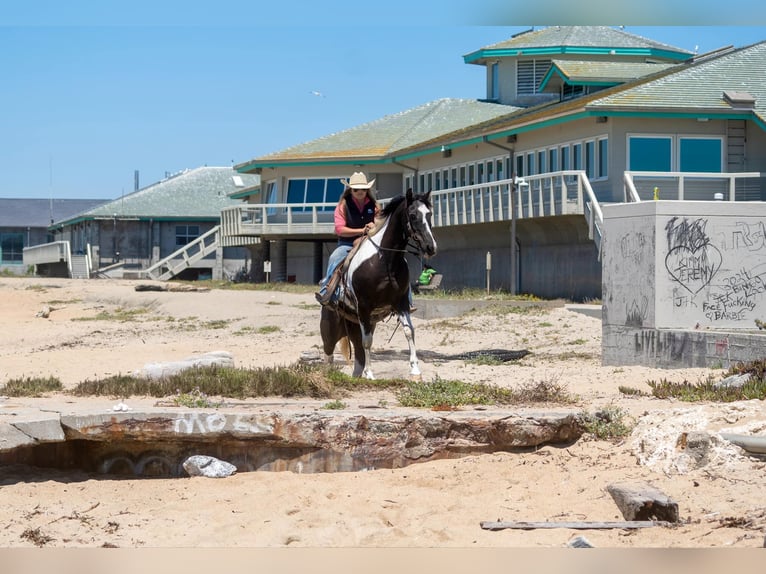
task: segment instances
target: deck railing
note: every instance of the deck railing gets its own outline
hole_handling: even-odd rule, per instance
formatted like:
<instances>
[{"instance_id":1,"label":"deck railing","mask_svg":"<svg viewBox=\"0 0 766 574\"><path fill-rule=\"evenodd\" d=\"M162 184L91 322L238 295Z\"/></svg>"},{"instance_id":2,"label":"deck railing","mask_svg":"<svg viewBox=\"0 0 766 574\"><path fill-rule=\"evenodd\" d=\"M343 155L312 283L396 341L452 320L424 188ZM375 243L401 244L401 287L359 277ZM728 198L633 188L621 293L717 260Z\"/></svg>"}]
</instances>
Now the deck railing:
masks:
<instances>
[{"instance_id":1,"label":"deck railing","mask_svg":"<svg viewBox=\"0 0 766 574\"><path fill-rule=\"evenodd\" d=\"M655 199L655 189L657 200L687 200L710 201L716 200L737 201L763 201L765 197L763 191L763 175L758 172L724 173L686 172L625 171L623 179L624 183L624 202L637 202Z\"/></svg>"}]
</instances>

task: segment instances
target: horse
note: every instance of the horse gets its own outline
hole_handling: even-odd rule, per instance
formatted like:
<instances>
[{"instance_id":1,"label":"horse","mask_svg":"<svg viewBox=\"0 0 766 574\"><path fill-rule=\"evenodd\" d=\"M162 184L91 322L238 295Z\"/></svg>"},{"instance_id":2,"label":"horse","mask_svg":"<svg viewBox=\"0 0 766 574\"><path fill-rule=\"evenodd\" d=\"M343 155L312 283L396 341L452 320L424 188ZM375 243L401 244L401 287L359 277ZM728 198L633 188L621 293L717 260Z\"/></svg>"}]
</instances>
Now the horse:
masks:
<instances>
[{"instance_id":1,"label":"horse","mask_svg":"<svg viewBox=\"0 0 766 574\"><path fill-rule=\"evenodd\" d=\"M408 247L414 247L422 258L429 258L436 254L437 246L432 232L430 192L415 194L409 188L405 194L392 199L383 209L373 230L350 255L343 274L338 301L333 305L324 305L321 312L320 327L326 363L332 363L335 344L350 342L354 352L353 376L374 379L371 367L370 354L376 323L395 314L406 336L409 348L410 377L416 379L421 375L414 340L414 329L410 315L410 275L406 255Z\"/></svg>"}]
</instances>

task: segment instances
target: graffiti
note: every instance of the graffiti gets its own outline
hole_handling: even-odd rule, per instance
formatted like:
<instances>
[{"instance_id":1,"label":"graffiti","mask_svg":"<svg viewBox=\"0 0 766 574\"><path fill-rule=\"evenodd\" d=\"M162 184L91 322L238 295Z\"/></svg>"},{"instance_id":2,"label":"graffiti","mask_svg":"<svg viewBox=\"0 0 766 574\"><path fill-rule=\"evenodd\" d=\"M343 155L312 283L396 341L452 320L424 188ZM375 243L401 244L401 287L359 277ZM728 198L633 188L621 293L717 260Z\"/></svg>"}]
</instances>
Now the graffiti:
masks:
<instances>
[{"instance_id":1,"label":"graffiti","mask_svg":"<svg viewBox=\"0 0 766 574\"><path fill-rule=\"evenodd\" d=\"M668 247L668 252L665 259L665 265L668 272L673 279L693 295L698 293L709 284L721 266L722 258L720 251L711 244L705 230L708 221L701 219L691 220L674 217L669 220L665 227Z\"/></svg>"},{"instance_id":2,"label":"graffiti","mask_svg":"<svg viewBox=\"0 0 766 574\"><path fill-rule=\"evenodd\" d=\"M630 234L623 236L620 241L620 247L622 259L632 261L637 264L639 264L643 261L646 239L643 233L639 232L638 233Z\"/></svg>"},{"instance_id":3,"label":"graffiti","mask_svg":"<svg viewBox=\"0 0 766 574\"><path fill-rule=\"evenodd\" d=\"M737 222L736 225L738 229L732 233L732 245L734 249L746 248L749 251L756 251L766 248L766 230L762 222L758 222L751 225L745 222Z\"/></svg>"},{"instance_id":4,"label":"graffiti","mask_svg":"<svg viewBox=\"0 0 766 574\"><path fill-rule=\"evenodd\" d=\"M648 300L647 296L642 296L640 306L634 298L631 304L626 310L626 320L625 324L628 326L638 327L642 327L647 316Z\"/></svg>"},{"instance_id":5,"label":"graffiti","mask_svg":"<svg viewBox=\"0 0 766 574\"><path fill-rule=\"evenodd\" d=\"M271 425L252 420L250 416L242 414L227 416L220 413L204 413L190 412L182 415L174 421L174 432L179 434L208 433L220 433L225 429L235 433L254 434L270 434L274 432Z\"/></svg>"},{"instance_id":6,"label":"graffiti","mask_svg":"<svg viewBox=\"0 0 766 574\"><path fill-rule=\"evenodd\" d=\"M738 321L746 319L748 315L757 305L756 298L766 291L766 281L764 281L763 273L757 267L750 270L743 269L723 279L715 292L710 293L707 300L703 302L703 312L710 321L731 320Z\"/></svg>"},{"instance_id":7,"label":"graffiti","mask_svg":"<svg viewBox=\"0 0 766 574\"><path fill-rule=\"evenodd\" d=\"M720 356L728 352L729 348L729 342L728 337L721 339L717 339L715 342L715 354Z\"/></svg>"},{"instance_id":8,"label":"graffiti","mask_svg":"<svg viewBox=\"0 0 766 574\"><path fill-rule=\"evenodd\" d=\"M693 295L690 295L686 289L679 288L673 287L673 306L677 308L696 308L699 306L694 299Z\"/></svg>"}]
</instances>

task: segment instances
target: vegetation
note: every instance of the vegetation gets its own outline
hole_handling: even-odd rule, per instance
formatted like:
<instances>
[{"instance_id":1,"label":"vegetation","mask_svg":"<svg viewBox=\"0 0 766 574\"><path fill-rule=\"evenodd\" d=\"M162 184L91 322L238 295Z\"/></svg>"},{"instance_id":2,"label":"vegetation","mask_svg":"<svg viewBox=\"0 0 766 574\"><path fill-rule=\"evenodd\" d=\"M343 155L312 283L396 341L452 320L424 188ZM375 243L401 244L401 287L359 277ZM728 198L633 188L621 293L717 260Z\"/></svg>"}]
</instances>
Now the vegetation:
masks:
<instances>
[{"instance_id":1,"label":"vegetation","mask_svg":"<svg viewBox=\"0 0 766 574\"><path fill-rule=\"evenodd\" d=\"M711 377L696 383L692 383L686 380L680 383L669 382L665 379L658 381L648 381L652 396L663 399L672 398L686 402L698 402L702 401L727 402L756 399L762 400L766 398L766 359L737 364L724 373L724 378L740 375L750 374L749 380L742 385L734 386L720 385ZM632 390L625 394L636 393ZM620 392L624 392L621 387Z\"/></svg>"},{"instance_id":2,"label":"vegetation","mask_svg":"<svg viewBox=\"0 0 766 574\"><path fill-rule=\"evenodd\" d=\"M626 421L627 416L626 412L618 407L611 405L603 408L593 413L584 412L579 416L585 431L586 432L601 440L617 440L630 435L633 429L634 423Z\"/></svg>"},{"instance_id":3,"label":"vegetation","mask_svg":"<svg viewBox=\"0 0 766 574\"><path fill-rule=\"evenodd\" d=\"M50 392L59 392L63 390L63 386L60 380L54 377L41 378L26 377L22 378L9 380L6 384L0 387L0 394L12 397L39 397Z\"/></svg>"}]
</instances>

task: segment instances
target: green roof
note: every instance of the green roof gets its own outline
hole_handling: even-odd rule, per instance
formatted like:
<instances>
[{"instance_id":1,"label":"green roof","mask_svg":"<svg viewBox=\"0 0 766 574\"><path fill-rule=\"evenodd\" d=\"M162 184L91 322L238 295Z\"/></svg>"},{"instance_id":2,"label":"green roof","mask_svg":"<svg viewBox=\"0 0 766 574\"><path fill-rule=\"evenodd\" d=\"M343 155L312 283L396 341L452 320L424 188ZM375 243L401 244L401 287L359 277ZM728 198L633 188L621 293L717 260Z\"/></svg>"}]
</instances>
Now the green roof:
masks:
<instances>
[{"instance_id":1,"label":"green roof","mask_svg":"<svg viewBox=\"0 0 766 574\"><path fill-rule=\"evenodd\" d=\"M582 61L568 60L552 60L550 69L540 84L540 91L544 91L547 84L557 76L571 85L615 85L656 73L678 64L665 63L661 64L637 62Z\"/></svg>"},{"instance_id":2,"label":"green roof","mask_svg":"<svg viewBox=\"0 0 766 574\"><path fill-rule=\"evenodd\" d=\"M478 100L464 99L440 99L415 108L395 114L311 141L301 144L236 165L234 169L246 171L270 165L321 162L337 160L376 160L404 155L409 151L426 146L431 142L444 141L452 137L457 137L465 131L514 113L521 108Z\"/></svg>"},{"instance_id":3,"label":"green roof","mask_svg":"<svg viewBox=\"0 0 766 574\"><path fill-rule=\"evenodd\" d=\"M606 26L551 26L537 30L533 30L515 35L511 39L487 46L464 56L464 62L484 65L486 60L501 57L566 54L586 54L590 55L605 54L612 56L641 56L676 60L687 60L693 56L692 52L626 32L620 29Z\"/></svg>"},{"instance_id":4,"label":"green roof","mask_svg":"<svg viewBox=\"0 0 766 574\"><path fill-rule=\"evenodd\" d=\"M223 208L242 204L229 196L259 185L260 177L256 175L239 174L230 167L200 167L193 169L188 169L115 200L98 206L65 220L56 222L55 225L65 225L87 220L108 218L127 219L170 219L174 220L185 219L219 219Z\"/></svg>"},{"instance_id":5,"label":"green roof","mask_svg":"<svg viewBox=\"0 0 766 574\"><path fill-rule=\"evenodd\" d=\"M623 111L709 111L714 112L753 111L763 120L766 116L766 84L763 79L766 75L766 41L743 48L737 49L714 58L702 60L696 63L683 66L677 71L623 90L617 91L591 102L588 107L602 110ZM754 102L741 104L728 100L725 93L737 96L751 96Z\"/></svg>"}]
</instances>

